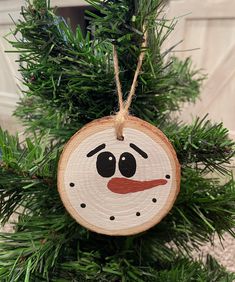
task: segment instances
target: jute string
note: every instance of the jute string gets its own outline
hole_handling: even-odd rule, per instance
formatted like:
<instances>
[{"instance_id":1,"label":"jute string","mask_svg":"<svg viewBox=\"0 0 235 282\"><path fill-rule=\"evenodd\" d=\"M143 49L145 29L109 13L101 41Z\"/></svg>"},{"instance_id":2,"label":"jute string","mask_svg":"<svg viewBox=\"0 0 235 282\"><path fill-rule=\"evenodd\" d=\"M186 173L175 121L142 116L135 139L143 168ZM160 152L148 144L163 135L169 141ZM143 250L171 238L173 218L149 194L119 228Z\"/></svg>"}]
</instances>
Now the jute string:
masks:
<instances>
[{"instance_id":1,"label":"jute string","mask_svg":"<svg viewBox=\"0 0 235 282\"><path fill-rule=\"evenodd\" d=\"M141 52L139 56L136 69L131 87L130 91L126 100L124 101L123 102L123 97L122 88L119 76L119 68L118 57L116 49L114 45L113 46L113 56L114 66L115 78L117 90L119 109L115 116L115 128L118 141L119 140L124 140L123 131L125 121L127 118L129 114L129 108L131 104L133 96L134 96L137 84L137 80L143 61L145 53L142 49ZM141 47L141 49L146 48L147 44L147 35L145 31L143 41Z\"/></svg>"}]
</instances>

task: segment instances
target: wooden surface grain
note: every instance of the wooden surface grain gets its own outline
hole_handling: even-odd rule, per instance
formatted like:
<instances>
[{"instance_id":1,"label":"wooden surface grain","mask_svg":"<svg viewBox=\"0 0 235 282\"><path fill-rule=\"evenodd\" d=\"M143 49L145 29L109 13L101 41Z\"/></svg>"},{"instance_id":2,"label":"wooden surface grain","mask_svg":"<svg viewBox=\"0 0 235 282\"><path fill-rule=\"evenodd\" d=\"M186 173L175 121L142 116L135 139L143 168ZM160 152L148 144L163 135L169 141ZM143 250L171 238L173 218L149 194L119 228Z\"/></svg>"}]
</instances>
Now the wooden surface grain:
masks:
<instances>
[{"instance_id":1,"label":"wooden surface grain","mask_svg":"<svg viewBox=\"0 0 235 282\"><path fill-rule=\"evenodd\" d=\"M171 209L179 191L180 183L180 166L178 162L176 154L171 144L166 137L160 130L146 122L134 117L129 117L124 126L124 141L120 141L116 139L113 117L107 117L91 122L75 134L66 145L60 159L58 170L58 189L62 200L66 208L74 219L87 228L96 232L111 235L126 235L135 234L144 231L158 223ZM89 152L93 152L95 148L101 147L102 154L109 154L116 163L115 171L109 176L102 176L97 173L97 164L100 154L91 157ZM128 156L134 160L136 168L134 173L130 175L125 174L129 167L122 170L122 156ZM135 146L140 150L145 152L148 158L143 157ZM135 144L134 148L129 144Z\"/></svg>"}]
</instances>

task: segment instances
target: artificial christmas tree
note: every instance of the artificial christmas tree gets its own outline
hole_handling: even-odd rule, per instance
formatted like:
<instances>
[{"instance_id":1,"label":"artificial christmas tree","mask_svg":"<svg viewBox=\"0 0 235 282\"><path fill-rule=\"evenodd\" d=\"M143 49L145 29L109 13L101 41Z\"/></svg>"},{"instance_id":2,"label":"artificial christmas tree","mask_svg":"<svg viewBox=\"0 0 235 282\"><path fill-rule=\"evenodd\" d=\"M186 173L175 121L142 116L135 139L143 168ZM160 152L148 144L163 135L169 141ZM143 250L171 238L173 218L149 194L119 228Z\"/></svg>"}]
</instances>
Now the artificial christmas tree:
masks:
<instances>
[{"instance_id":1,"label":"artificial christmas tree","mask_svg":"<svg viewBox=\"0 0 235 282\"><path fill-rule=\"evenodd\" d=\"M192 252L206 242L213 242L213 237L216 233L222 238L224 231L233 233L235 210L235 187L230 173L225 166L234 154L234 143L228 139L228 131L220 124L213 124L205 119L196 119L192 125L185 125L172 118L171 113L179 109L182 102L195 100L199 93L200 85L203 78L198 72L191 69L190 59L183 62L169 56L170 50L162 50L162 44L174 27L175 23L166 19L163 12L163 4L160 0L134 1L123 0L113 1L89 0L90 4L99 11L99 15L89 12L93 34L92 41L89 31L84 38L79 26L74 34L62 18L56 16L46 0L35 0L22 9L22 19L17 22L14 34L18 35L16 41L10 43L20 52L20 69L25 87L24 95L15 113L24 123L26 127L25 141L19 142L18 136L11 136L6 132L0 130L0 145L2 156L0 171L1 222L5 223L14 212L19 214L18 221L14 225L15 233L1 233L0 246L0 281L233 281L234 275L229 273L212 258L208 256L206 262L196 261L192 258ZM117 108L117 103L113 64L113 43L117 49L123 93L126 98L130 88L143 41L143 24L148 32L148 42L141 71L139 75L135 98L131 105L131 114L145 120L161 129L174 146L181 166L181 190L177 200L169 214L158 224L149 230L138 235L118 237L102 235L92 232L81 226L68 214L62 203L57 190L57 168L59 158L65 143L81 127L92 120L112 114ZM223 184L216 178L208 177L208 172L218 173L228 180Z\"/></svg>"}]
</instances>

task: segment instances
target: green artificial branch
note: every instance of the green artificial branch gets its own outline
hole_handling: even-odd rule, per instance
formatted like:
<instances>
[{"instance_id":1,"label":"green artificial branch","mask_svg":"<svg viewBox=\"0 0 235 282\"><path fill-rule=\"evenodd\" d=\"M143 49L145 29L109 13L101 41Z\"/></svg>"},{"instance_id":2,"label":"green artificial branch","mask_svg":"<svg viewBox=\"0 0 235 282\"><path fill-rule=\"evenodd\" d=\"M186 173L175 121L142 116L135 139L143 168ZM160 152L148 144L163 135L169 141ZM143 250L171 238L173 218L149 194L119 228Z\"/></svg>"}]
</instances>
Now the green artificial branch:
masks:
<instances>
[{"instance_id":1,"label":"green artificial branch","mask_svg":"<svg viewBox=\"0 0 235 282\"><path fill-rule=\"evenodd\" d=\"M112 114L117 108L117 104L112 57L112 38L101 36L95 35L95 40L91 41L89 31L84 38L79 26L74 34L71 29L62 18L55 16L47 6L42 9L36 9L31 5L22 9L23 20L18 22L14 35L21 34L15 41L9 41L20 53L20 70L26 90L16 113L30 130L40 130L49 129L54 136L63 140L67 138L85 124L94 119ZM169 118L171 111L178 110L182 102L195 100L199 93L199 89L203 78L197 71L193 71L189 58L183 63L174 58L164 61L167 52L161 53L161 48L167 34L173 29L174 23L166 20L161 8L157 9L161 4L154 0L155 9L151 11L152 4L140 6L148 6L148 10L135 9L138 13L134 16L137 20L133 22L134 30L128 29L128 33L136 34L136 22L139 17L143 18L143 12L151 18L148 22L152 31L149 35L149 43L146 58L136 91L136 96L130 113L157 125ZM126 45L118 39L126 36L126 29L116 30L120 26L116 23L112 28L113 33L117 34L118 48L121 72L120 77L125 95L129 92L142 37L141 32L138 33L138 40L134 43L128 39ZM95 18L92 22L92 26L100 25L102 21L109 22L109 18ZM119 9L119 3L113 4L109 10L110 14ZM156 23L155 11L160 18ZM127 55L123 54L123 49L127 51Z\"/></svg>"},{"instance_id":2,"label":"green artificial branch","mask_svg":"<svg viewBox=\"0 0 235 282\"><path fill-rule=\"evenodd\" d=\"M164 129L166 134L173 144L176 150L180 162L183 167L192 167L205 173L210 172L217 171L223 174L227 174L232 175L228 168L227 168L235 154L235 142L229 139L228 133L229 133L228 129L224 128L222 123L217 124L213 124L208 120L206 120L207 116L205 117L201 119L197 118L191 125L175 124L170 125Z\"/></svg>"}]
</instances>

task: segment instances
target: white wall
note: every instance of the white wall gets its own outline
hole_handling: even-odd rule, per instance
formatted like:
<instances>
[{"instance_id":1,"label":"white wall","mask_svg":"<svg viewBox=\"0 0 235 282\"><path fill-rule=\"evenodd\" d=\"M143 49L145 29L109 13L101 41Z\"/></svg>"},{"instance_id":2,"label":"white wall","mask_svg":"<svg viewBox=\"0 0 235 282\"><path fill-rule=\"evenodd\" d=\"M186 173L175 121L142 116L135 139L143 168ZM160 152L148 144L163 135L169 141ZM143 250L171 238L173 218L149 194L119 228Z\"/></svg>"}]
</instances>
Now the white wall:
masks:
<instances>
[{"instance_id":1,"label":"white wall","mask_svg":"<svg viewBox=\"0 0 235 282\"><path fill-rule=\"evenodd\" d=\"M195 67L201 69L203 73L208 74L208 78L205 82L201 94L201 99L194 105L186 104L181 114L184 120L188 122L192 120L192 116L203 116L209 112L209 118L215 121L224 123L225 127L229 128L231 137L235 140L235 1L229 0L171 0L169 3L168 18L178 18L178 23L175 29L172 33L165 47L168 48L181 40L184 42L177 46L174 54L180 58L191 57Z\"/></svg>"},{"instance_id":2,"label":"white wall","mask_svg":"<svg viewBox=\"0 0 235 282\"><path fill-rule=\"evenodd\" d=\"M20 80L20 75L17 70L18 66L15 61L18 56L16 53L6 53L5 51L13 50L12 48L3 37L8 34L11 29L14 29L14 24L11 17L15 20L19 19L20 15L20 10L21 6L25 5L25 1L21 0L0 0L0 126L7 129L11 132L18 131L22 129L19 122L16 118L12 117L13 112L19 99L21 91L20 90L21 85ZM51 3L52 6L64 7L75 6L81 6L86 4L86 2L82 0L52 0ZM10 18L9 13L11 16Z\"/></svg>"}]
</instances>

